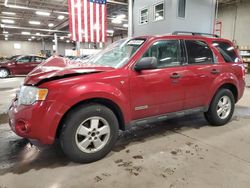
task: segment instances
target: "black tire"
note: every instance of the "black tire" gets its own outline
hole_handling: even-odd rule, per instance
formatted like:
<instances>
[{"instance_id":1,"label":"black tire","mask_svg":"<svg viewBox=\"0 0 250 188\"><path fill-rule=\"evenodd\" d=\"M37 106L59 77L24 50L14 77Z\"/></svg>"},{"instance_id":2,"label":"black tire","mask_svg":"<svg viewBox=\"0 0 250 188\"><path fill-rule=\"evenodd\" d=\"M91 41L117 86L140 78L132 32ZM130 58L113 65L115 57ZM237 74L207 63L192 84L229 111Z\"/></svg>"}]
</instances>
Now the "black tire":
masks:
<instances>
[{"instance_id":1,"label":"black tire","mask_svg":"<svg viewBox=\"0 0 250 188\"><path fill-rule=\"evenodd\" d=\"M208 111L204 113L204 115L206 119L211 125L216 126L220 126L224 125L229 122L232 117L233 113L234 113L235 105L235 101L234 97L232 93L229 89L220 89L216 94L213 99L211 103ZM223 118L218 115L217 110L219 109L218 105L223 96L224 97L227 97L227 99L230 99L231 105L230 113L228 113L228 115Z\"/></svg>"},{"instance_id":2,"label":"black tire","mask_svg":"<svg viewBox=\"0 0 250 188\"><path fill-rule=\"evenodd\" d=\"M0 80L1 78L5 78L9 77L10 73L10 71L8 69L4 68L0 68ZM3 70L6 74L5 75L1 75L1 73Z\"/></svg>"},{"instance_id":3,"label":"black tire","mask_svg":"<svg viewBox=\"0 0 250 188\"><path fill-rule=\"evenodd\" d=\"M96 161L106 156L111 150L116 142L118 136L119 128L119 124L117 119L115 115L112 110L111 110L105 106L98 104L85 104L78 107L74 109L68 114L66 118L61 132L60 139L61 146L65 154L73 161L79 163L88 163ZM85 125L85 124L81 124L86 121L87 126L89 122L89 129L91 129L91 120L87 120L90 118L94 118L99 117L105 120L108 124L110 133L108 139L106 139L106 144L99 150L92 153L85 152L81 150L76 136L78 130L79 130L80 126ZM95 140L91 141L91 144L94 148L94 141ZM89 139L94 139L90 133ZM98 120L98 126L100 124ZM98 139L101 139L101 135Z\"/></svg>"}]
</instances>

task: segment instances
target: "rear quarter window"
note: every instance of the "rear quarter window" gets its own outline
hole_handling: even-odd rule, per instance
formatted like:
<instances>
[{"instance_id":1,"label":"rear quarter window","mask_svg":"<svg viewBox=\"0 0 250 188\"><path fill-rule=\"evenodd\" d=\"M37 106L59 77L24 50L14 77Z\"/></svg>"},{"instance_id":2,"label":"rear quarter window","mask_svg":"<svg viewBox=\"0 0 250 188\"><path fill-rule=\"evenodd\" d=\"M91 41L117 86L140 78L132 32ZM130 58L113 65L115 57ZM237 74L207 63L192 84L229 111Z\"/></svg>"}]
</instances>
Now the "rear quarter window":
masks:
<instances>
[{"instance_id":1,"label":"rear quarter window","mask_svg":"<svg viewBox=\"0 0 250 188\"><path fill-rule=\"evenodd\" d=\"M217 48L223 58L225 62L232 63L237 63L239 60L239 58L234 47L234 46L227 42L218 41L214 41L213 44L213 46Z\"/></svg>"}]
</instances>

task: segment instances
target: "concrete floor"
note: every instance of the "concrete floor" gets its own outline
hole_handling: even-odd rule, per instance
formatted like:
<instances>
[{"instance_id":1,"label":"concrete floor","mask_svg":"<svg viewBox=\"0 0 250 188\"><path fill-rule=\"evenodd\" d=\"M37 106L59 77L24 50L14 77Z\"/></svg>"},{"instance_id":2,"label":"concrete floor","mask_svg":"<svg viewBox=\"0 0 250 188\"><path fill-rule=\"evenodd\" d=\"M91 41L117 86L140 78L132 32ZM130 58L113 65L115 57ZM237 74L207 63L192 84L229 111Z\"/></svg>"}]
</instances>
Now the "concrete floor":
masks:
<instances>
[{"instance_id":1,"label":"concrete floor","mask_svg":"<svg viewBox=\"0 0 250 188\"><path fill-rule=\"evenodd\" d=\"M250 88L246 88L245 94L243 98L237 105L235 114L231 122L225 126L221 127L210 127L204 119L202 115L193 115L182 118L169 120L161 123L137 127L125 132L121 134L118 143L111 153L104 159L94 163L81 165L69 162L56 144L52 146L45 146L35 143L35 145L24 139L18 137L10 131L4 115L0 116L0 188L23 187L27 188L42 187L56 188L63 187L117 187L121 188L134 187L153 188L151 187L164 188L212 188L233 188L237 187L244 188L249 188L250 182L250 152L249 148L250 144ZM9 100L13 97L13 93L23 79L20 78L11 78L13 79L0 80L0 114L5 112L9 104ZM247 85L250 86L250 77L248 74L247 79Z\"/></svg>"}]
</instances>

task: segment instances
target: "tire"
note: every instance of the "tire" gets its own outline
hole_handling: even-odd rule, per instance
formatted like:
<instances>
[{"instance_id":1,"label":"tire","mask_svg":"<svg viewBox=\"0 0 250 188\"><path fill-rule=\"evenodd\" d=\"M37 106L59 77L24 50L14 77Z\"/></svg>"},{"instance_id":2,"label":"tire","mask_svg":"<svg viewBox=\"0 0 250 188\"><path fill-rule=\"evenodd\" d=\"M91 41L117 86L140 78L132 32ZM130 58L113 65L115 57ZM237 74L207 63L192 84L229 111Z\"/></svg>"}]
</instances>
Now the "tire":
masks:
<instances>
[{"instance_id":1,"label":"tire","mask_svg":"<svg viewBox=\"0 0 250 188\"><path fill-rule=\"evenodd\" d=\"M213 99L210 105L208 112L205 112L204 114L206 119L211 125L216 126L220 126L224 125L230 121L234 112L235 106L235 101L234 97L232 93L229 89L220 89L216 94Z\"/></svg>"},{"instance_id":2,"label":"tire","mask_svg":"<svg viewBox=\"0 0 250 188\"><path fill-rule=\"evenodd\" d=\"M105 106L98 104L88 104L86 105L82 105L72 110L67 116L64 123L60 137L60 141L62 149L67 156L73 161L79 163L88 163L96 161L106 156L111 150L116 142L118 136L119 128L119 124L114 112Z\"/></svg>"},{"instance_id":3,"label":"tire","mask_svg":"<svg viewBox=\"0 0 250 188\"><path fill-rule=\"evenodd\" d=\"M0 68L0 80L1 78L5 78L9 77L10 73L8 69L4 68Z\"/></svg>"}]
</instances>

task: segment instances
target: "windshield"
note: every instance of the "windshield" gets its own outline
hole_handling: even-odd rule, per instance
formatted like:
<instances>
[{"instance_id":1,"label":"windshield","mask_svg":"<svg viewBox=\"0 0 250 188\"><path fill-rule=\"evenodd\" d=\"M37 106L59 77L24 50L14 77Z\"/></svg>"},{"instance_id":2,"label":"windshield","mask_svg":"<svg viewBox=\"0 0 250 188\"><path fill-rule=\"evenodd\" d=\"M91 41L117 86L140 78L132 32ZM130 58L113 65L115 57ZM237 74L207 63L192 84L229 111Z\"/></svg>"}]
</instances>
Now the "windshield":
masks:
<instances>
[{"instance_id":1,"label":"windshield","mask_svg":"<svg viewBox=\"0 0 250 188\"><path fill-rule=\"evenodd\" d=\"M107 66L115 68L119 68L126 64L128 61L132 56L140 47L145 41L145 39L122 39L110 45L104 50L90 59L88 63L89 63L102 66Z\"/></svg>"},{"instance_id":2,"label":"windshield","mask_svg":"<svg viewBox=\"0 0 250 188\"><path fill-rule=\"evenodd\" d=\"M18 56L19 58L19 55L16 55L12 56L6 59L9 60L13 60L17 58Z\"/></svg>"}]
</instances>

